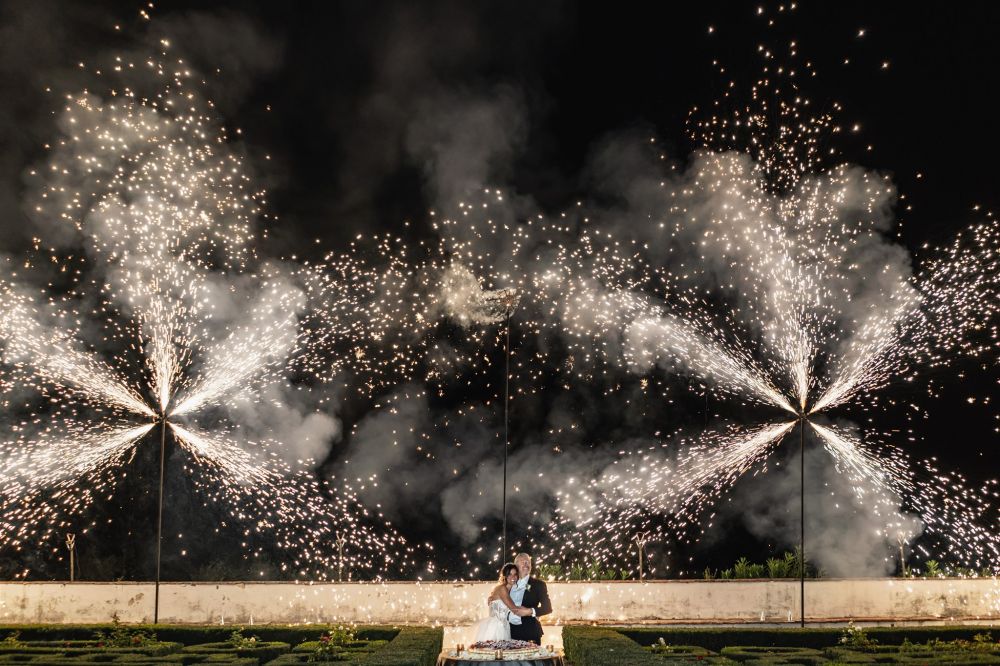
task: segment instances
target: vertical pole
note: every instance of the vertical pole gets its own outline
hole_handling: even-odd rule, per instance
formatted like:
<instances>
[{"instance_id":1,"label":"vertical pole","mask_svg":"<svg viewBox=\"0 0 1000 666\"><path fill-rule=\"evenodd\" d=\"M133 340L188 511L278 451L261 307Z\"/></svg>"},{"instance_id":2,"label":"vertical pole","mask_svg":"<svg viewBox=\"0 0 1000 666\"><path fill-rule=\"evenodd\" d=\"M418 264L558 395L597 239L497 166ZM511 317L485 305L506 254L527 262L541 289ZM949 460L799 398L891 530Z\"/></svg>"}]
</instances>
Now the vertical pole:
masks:
<instances>
[{"instance_id":1,"label":"vertical pole","mask_svg":"<svg viewBox=\"0 0 1000 666\"><path fill-rule=\"evenodd\" d=\"M343 582L343 549L346 544L346 539L337 533L336 543L338 548L338 582Z\"/></svg>"},{"instance_id":2,"label":"vertical pole","mask_svg":"<svg viewBox=\"0 0 1000 666\"><path fill-rule=\"evenodd\" d=\"M70 575L69 579L71 583L75 581L75 572L74 568L75 558L75 534L71 533L66 536L67 547L69 551L69 561Z\"/></svg>"},{"instance_id":3,"label":"vertical pole","mask_svg":"<svg viewBox=\"0 0 1000 666\"><path fill-rule=\"evenodd\" d=\"M805 626L805 567L806 557L804 543L805 496L804 489L805 451L805 417L803 413L800 418L800 612L801 610L800 623L801 628Z\"/></svg>"},{"instance_id":4,"label":"vertical pole","mask_svg":"<svg viewBox=\"0 0 1000 666\"><path fill-rule=\"evenodd\" d=\"M505 366L504 399L504 443L502 509L503 519L502 552L502 562L506 562L507 550L507 512L506 508L508 455L509 443L509 388L510 338L510 325L512 310L508 309L506 314L505 335Z\"/></svg>"},{"instance_id":5,"label":"vertical pole","mask_svg":"<svg viewBox=\"0 0 1000 666\"><path fill-rule=\"evenodd\" d=\"M161 430L160 455L158 505L157 532L156 549L156 564L154 610L154 624L158 623L159 598L159 594L161 571L161 555L162 533L165 457L165 439L167 424L165 415L161 415Z\"/></svg>"},{"instance_id":6,"label":"vertical pole","mask_svg":"<svg viewBox=\"0 0 1000 666\"><path fill-rule=\"evenodd\" d=\"M644 578L644 547L648 540L648 532L640 532L634 538L635 543L636 541L638 552L638 575L640 583Z\"/></svg>"}]
</instances>

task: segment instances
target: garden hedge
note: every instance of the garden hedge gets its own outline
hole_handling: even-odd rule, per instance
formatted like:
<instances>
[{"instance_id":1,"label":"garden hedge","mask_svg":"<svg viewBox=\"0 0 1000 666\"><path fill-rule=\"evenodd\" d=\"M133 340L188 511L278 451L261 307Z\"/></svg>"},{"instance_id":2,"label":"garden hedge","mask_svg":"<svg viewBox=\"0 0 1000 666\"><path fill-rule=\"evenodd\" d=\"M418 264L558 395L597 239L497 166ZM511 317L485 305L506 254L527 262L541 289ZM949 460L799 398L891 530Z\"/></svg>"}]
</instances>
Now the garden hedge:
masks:
<instances>
[{"instance_id":1,"label":"garden hedge","mask_svg":"<svg viewBox=\"0 0 1000 666\"><path fill-rule=\"evenodd\" d=\"M828 663L822 652L813 648L778 646L739 646L722 647L721 654L726 657L735 661L752 663L761 662L779 664L817 664Z\"/></svg>"},{"instance_id":2,"label":"garden hedge","mask_svg":"<svg viewBox=\"0 0 1000 666\"><path fill-rule=\"evenodd\" d=\"M260 664L264 664L291 650L291 645L283 642L260 640L255 645L237 647L228 642L221 642L190 645L183 647L182 653L187 654L213 656L224 655L235 655L235 657L256 659Z\"/></svg>"},{"instance_id":3,"label":"garden hedge","mask_svg":"<svg viewBox=\"0 0 1000 666\"><path fill-rule=\"evenodd\" d=\"M623 627L615 630L642 646L652 645L662 637L667 644L695 645L717 652L728 646L781 646L820 649L837 646L844 628L749 628L729 627L725 628L647 627ZM877 627L865 628L866 635L884 645L900 645L905 638L914 643L924 643L935 638L945 641L961 639L971 641L976 634L993 632L994 638L1000 637L1000 629L980 626L935 626L931 627Z\"/></svg>"},{"instance_id":4,"label":"garden hedge","mask_svg":"<svg viewBox=\"0 0 1000 666\"><path fill-rule=\"evenodd\" d=\"M442 648L443 630L439 628L405 627L398 630L396 636L390 641L366 647L352 646L349 642L336 657L335 662L344 666L434 666ZM308 663L317 642L309 641L296 646L292 652L283 655L271 662L269 666L281 666Z\"/></svg>"},{"instance_id":5,"label":"garden hedge","mask_svg":"<svg viewBox=\"0 0 1000 666\"><path fill-rule=\"evenodd\" d=\"M97 631L109 631L110 625L26 625L14 626L0 626L0 641L17 632L19 643L0 643L0 663L20 663L35 666L63 666L69 664L126 664L133 666L160 664L233 664L244 666L263 664L304 663L309 660L320 636L335 627L322 625L249 627L243 630L244 635L260 638L257 645L250 647L237 647L228 642L235 627L202 626L128 625L128 629L145 631L156 635L157 641L134 647L99 647L93 637ZM353 629L357 640L345 642L336 658L344 666L434 666L442 647L443 630L439 628L409 627L360 626ZM296 645L298 651L293 653L291 645Z\"/></svg>"},{"instance_id":6,"label":"garden hedge","mask_svg":"<svg viewBox=\"0 0 1000 666\"><path fill-rule=\"evenodd\" d=\"M660 663L660 659L650 651L644 649L635 641L625 636L622 632L609 628L566 626L563 630L563 644L567 661L576 666L647 666Z\"/></svg>"},{"instance_id":7,"label":"garden hedge","mask_svg":"<svg viewBox=\"0 0 1000 666\"><path fill-rule=\"evenodd\" d=\"M943 641L970 640L977 634L991 634L990 627L953 627L873 628L864 630L868 637L880 643L870 648L850 648L839 644L843 628L805 629L675 628L566 626L562 633L567 660L575 666L660 666L698 662L709 664L743 664L747 666L787 664L860 664L883 663L912 664L1000 664L1000 651L961 650L952 645L933 647L919 644L936 638ZM900 648L906 638L912 645ZM707 653L697 654L696 648L704 649Z\"/></svg>"},{"instance_id":8,"label":"garden hedge","mask_svg":"<svg viewBox=\"0 0 1000 666\"><path fill-rule=\"evenodd\" d=\"M177 642L187 645L228 641L234 629L242 628L245 634L254 635L265 641L287 643L295 645L307 640L318 640L322 634L338 625L263 625L259 626L219 625L173 625L129 624L127 628L156 634L158 641ZM57 625L37 624L33 625L0 625L0 640L14 632L19 632L21 641L66 640L92 640L96 631L110 629L112 625L104 624ZM359 640L392 640L400 632L398 627L378 625L360 625L351 628Z\"/></svg>"}]
</instances>

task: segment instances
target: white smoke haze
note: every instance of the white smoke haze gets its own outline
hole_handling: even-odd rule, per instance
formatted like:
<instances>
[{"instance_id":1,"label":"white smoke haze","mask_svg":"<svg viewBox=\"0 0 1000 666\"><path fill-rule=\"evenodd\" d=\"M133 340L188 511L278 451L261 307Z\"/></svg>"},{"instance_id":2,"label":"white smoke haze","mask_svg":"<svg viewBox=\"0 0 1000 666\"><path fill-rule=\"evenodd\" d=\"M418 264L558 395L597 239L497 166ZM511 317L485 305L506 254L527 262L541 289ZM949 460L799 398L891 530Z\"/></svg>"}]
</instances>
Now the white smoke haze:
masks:
<instances>
[{"instance_id":1,"label":"white smoke haze","mask_svg":"<svg viewBox=\"0 0 1000 666\"><path fill-rule=\"evenodd\" d=\"M832 459L814 438L807 437L805 465L805 531L806 557L828 577L868 577L890 575L898 571L900 540L908 547L910 541L923 532L923 525L918 516L904 511L898 498L892 498L882 507L895 507L894 511L873 512L871 502L861 503L858 498L858 484L837 468ZM800 455L797 450L782 466L772 466L766 475L736 487L730 501L724 504L721 526L728 520L740 520L753 535L764 540L773 540L790 550L798 545L800 536L799 514L801 485ZM879 492L868 485L862 490L869 496Z\"/></svg>"},{"instance_id":2,"label":"white smoke haze","mask_svg":"<svg viewBox=\"0 0 1000 666\"><path fill-rule=\"evenodd\" d=\"M148 398L156 400L155 412L186 417L185 427L173 424L182 444L221 458L212 462L247 469L238 447L260 447L284 458L293 469L312 468L339 434L340 422L322 411L333 395L317 390L307 397L285 377L285 365L298 348L306 295L293 279L294 266L259 260L254 251L263 206L243 164L240 146L221 139L221 122L200 92L185 95L176 79L167 92L144 99L124 82L125 95L104 97L91 92L67 94L57 115L57 135L43 161L29 170L31 219L43 259L17 277L23 284L60 282L70 295L35 301L30 287L4 284L22 295L6 302L3 312L6 363L25 362L23 372L36 389L49 386L72 394L78 392L101 411L106 404L141 415L154 415ZM155 57L145 55L134 78L147 87L164 84ZM221 27L191 15L190 19L208 31ZM220 417L239 418L236 427L217 422ZM197 429L203 422L220 429L214 433ZM72 283L59 275L71 269ZM234 87L231 103L243 94ZM132 80L128 66L120 78Z\"/></svg>"},{"instance_id":3,"label":"white smoke haze","mask_svg":"<svg viewBox=\"0 0 1000 666\"><path fill-rule=\"evenodd\" d=\"M657 368L666 375L690 374L720 391L798 412L793 396L814 403L825 385L849 383L858 363L884 363L883 354L918 306L909 254L885 234L893 225L894 188L884 176L848 165L802 179L791 193L771 193L748 155L736 153L694 155L688 168L664 172L661 161L647 158L630 137L610 139L593 158L589 175L618 202L610 208L592 208L580 233L638 240L647 259L659 263L669 277L664 297L574 272L571 285L561 260L586 244L585 236L564 235L562 256L552 252L515 256L516 273L532 275L539 298L551 299L552 306L531 311L552 325L548 329L580 348L590 339L594 354L641 377ZM447 486L442 495L452 529L470 541L476 538L499 497L477 479L496 476L496 464L484 461L461 483ZM551 465L567 478L587 479L574 502L567 502L560 485L532 494L538 514L550 517L542 507L558 505L584 522L589 509L599 504L603 478L614 475L614 466L604 468L566 456L558 463L548 460L543 450L530 452L539 470ZM860 555L854 562L824 562L831 572L845 572L852 566L868 574L885 568L886 539L883 519L909 525L914 536L923 530L910 515L873 517L856 533ZM466 254L493 257L475 272L490 276L509 273L510 252L494 248L489 233L462 235L462 216L454 227ZM675 303L671 289L696 294L718 294L724 319L703 311L692 321L673 313L690 314L691 301ZM476 201L465 207L469 227L479 228L487 217L510 221L512 209L491 201L488 211L475 215ZM482 287L468 272L464 289L453 283L453 303L469 303ZM752 335L720 342L706 333L721 323ZM451 312L464 312L464 320L490 323L465 307L452 305ZM766 508L753 506L749 520L760 511L760 525L772 521ZM821 357L835 360L819 376ZM657 227L677 230L664 240ZM837 531L831 518L831 539L848 533ZM435 173L435 183L448 178L447 173ZM472 189L465 181L455 192ZM853 509L862 515L868 508L858 505Z\"/></svg>"},{"instance_id":4,"label":"white smoke haze","mask_svg":"<svg viewBox=\"0 0 1000 666\"><path fill-rule=\"evenodd\" d=\"M341 438L341 423L324 404L323 388L294 386L287 382L272 382L256 390L238 393L226 402L223 408L227 417L237 425L237 441L259 441L269 438L278 443L271 451L293 470L314 468L328 453L331 443Z\"/></svg>"},{"instance_id":5,"label":"white smoke haze","mask_svg":"<svg viewBox=\"0 0 1000 666\"><path fill-rule=\"evenodd\" d=\"M490 290L484 289L480 280L467 267L453 262L442 276L439 297L443 304L445 315L464 326L493 324L503 321L505 315L504 300L514 297L512 290Z\"/></svg>"},{"instance_id":6,"label":"white smoke haze","mask_svg":"<svg viewBox=\"0 0 1000 666\"><path fill-rule=\"evenodd\" d=\"M353 319L344 330L371 326L366 342L390 347L419 339L441 318L488 338L505 316L496 304L517 290L532 346L570 348L567 377L539 373L538 384L558 381L574 396L592 389L584 378L593 369L634 382L655 375L696 377L725 400L759 402L792 411L833 407L860 391L856 377L897 359L890 343L921 305L908 252L890 238L896 190L884 175L849 165L803 178L792 191L772 192L749 154L696 152L685 165L661 160L644 130L616 134L598 143L583 174L592 199L566 220L555 249L536 231L541 218L560 220L508 186L529 135L527 101L516 85L446 87L422 70L435 45L418 43L397 17L386 29L400 38L380 58L372 94L363 106L374 127L395 126L376 147L349 140L362 164L342 177L345 192L383 164L409 158L423 171L428 196L454 223L438 228L447 259L422 293L415 284L390 278L370 286L373 302L399 292L419 293L426 301L415 318L408 300L389 297L411 330L400 335ZM164 184L151 173L169 150L134 162L99 133L80 134L74 118L103 117L129 145L144 146L149 126L157 126L156 139L185 140L187 130L147 106L124 113L122 103L89 93L70 100L58 120L62 139L32 177L44 210L31 212L34 228L54 250L84 250L93 263L91 277L125 314L176 307L207 313L197 331L187 318L161 338L184 339L198 349L185 366L216 380L210 384L180 381L179 412L207 402L218 403L204 419L224 417L240 424L234 439L282 442L273 452L295 468L336 455L336 470L371 504L395 519L434 514L467 545L483 540L483 527L500 517L501 442L495 395L475 415L428 401L429 384L402 371L384 382L393 388L345 434L339 412L346 386L295 386L279 369L296 350L310 303L292 274L297 268L262 263L253 251L260 211L248 182L233 186L246 208L219 206L216 175L243 155L239 144L220 143L218 153L200 154L189 179ZM564 404L541 403L543 433L513 446L508 466L510 519L520 526L542 527L560 518L585 527L608 498L631 501L619 492L625 454L669 445L644 461L670 478L684 452L680 440L636 432L591 443L581 436L558 448L543 437L574 420ZM823 452L807 457L810 494L809 555L832 575L884 573L895 537L884 532L887 523L917 535L923 527L909 514L876 515L855 501L850 483ZM171 16L156 35L182 34L195 61L217 62L221 50L224 70L253 77L270 70L281 57L280 42L255 39L259 28L228 13ZM797 483L793 462L768 473L767 482L735 485L741 518L755 535L795 544ZM461 341L433 340L425 353L431 380L460 374L476 364ZM90 192L125 168L162 186L141 199L120 188L81 202L74 192ZM627 271L608 270L590 246L624 246L614 259L627 267L630 257L658 271L659 285L630 283ZM236 109L248 90L247 83L232 75L220 103ZM101 327L82 322L82 347L106 344ZM612 390L602 397L629 410L633 405ZM404 122L403 100L415 101L412 118ZM158 320L139 321L148 340Z\"/></svg>"},{"instance_id":7,"label":"white smoke haze","mask_svg":"<svg viewBox=\"0 0 1000 666\"><path fill-rule=\"evenodd\" d=\"M480 191L486 184L507 179L516 151L524 142L527 132L526 121L520 94L510 86L501 86L485 94L478 94L465 91L449 91L424 100L415 119L407 130L406 145L411 155L422 164L435 200L449 207L465 200L471 193Z\"/></svg>"},{"instance_id":8,"label":"white smoke haze","mask_svg":"<svg viewBox=\"0 0 1000 666\"><path fill-rule=\"evenodd\" d=\"M509 453L507 472L508 486L507 502L508 520L515 532L528 534L551 523L556 516L556 509L563 504L570 504L562 510L580 519L581 524L595 518L594 513L586 514L587 501L582 501L577 489L587 486L589 480L604 478L603 472L618 452L610 448L574 449L563 452L537 444L528 444ZM502 518L503 443L498 439L489 447L484 447L482 458L475 467L445 487L441 494L442 512L449 527L467 544L472 544L482 537L484 527Z\"/></svg>"},{"instance_id":9,"label":"white smoke haze","mask_svg":"<svg viewBox=\"0 0 1000 666\"><path fill-rule=\"evenodd\" d=\"M424 438L429 422L429 410L423 388L417 385L403 385L380 402L381 407L368 413L353 429L347 448L340 457L341 465L338 473L347 479L367 502L378 507L391 517L405 515L408 509L430 501L448 477L418 447L428 451Z\"/></svg>"}]
</instances>

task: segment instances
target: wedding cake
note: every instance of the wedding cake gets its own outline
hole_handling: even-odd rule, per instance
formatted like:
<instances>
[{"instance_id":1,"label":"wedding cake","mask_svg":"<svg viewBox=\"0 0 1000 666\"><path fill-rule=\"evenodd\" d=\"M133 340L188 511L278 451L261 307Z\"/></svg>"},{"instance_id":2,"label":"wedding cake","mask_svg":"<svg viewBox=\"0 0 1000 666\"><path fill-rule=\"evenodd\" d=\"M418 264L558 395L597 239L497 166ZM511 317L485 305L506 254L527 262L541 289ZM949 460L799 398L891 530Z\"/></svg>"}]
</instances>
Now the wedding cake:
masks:
<instances>
[{"instance_id":1,"label":"wedding cake","mask_svg":"<svg viewBox=\"0 0 1000 666\"><path fill-rule=\"evenodd\" d=\"M531 642L518 640L489 640L475 643L468 647L468 651L471 655L478 656L493 656L499 651L507 658L524 658L535 656L540 650L539 646Z\"/></svg>"}]
</instances>

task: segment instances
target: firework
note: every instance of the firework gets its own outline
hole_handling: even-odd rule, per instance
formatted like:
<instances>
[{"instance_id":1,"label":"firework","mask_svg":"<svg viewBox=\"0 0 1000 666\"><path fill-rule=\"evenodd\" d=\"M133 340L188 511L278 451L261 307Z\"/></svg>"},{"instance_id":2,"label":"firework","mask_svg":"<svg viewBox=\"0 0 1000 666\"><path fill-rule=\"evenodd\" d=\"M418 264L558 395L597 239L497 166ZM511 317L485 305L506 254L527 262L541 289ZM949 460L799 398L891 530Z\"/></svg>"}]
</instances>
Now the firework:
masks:
<instances>
[{"instance_id":1,"label":"firework","mask_svg":"<svg viewBox=\"0 0 1000 666\"><path fill-rule=\"evenodd\" d=\"M388 567L404 568L406 547L388 522L369 519L346 484L322 482L307 472L294 472L281 460L282 442L250 440L239 431L240 406L260 401L269 387L283 385L302 344L305 291L295 284L294 272L257 260L254 248L256 218L262 217L263 192L253 189L235 147L217 126L182 60L165 67L166 51L145 64L146 75L158 90L147 97L127 86L103 99L91 93L67 97L60 121L67 132L53 148L40 180L36 217L57 227L58 244L36 243L37 264L45 257L64 279L39 292L28 286L46 267L29 264L23 275L10 268L2 284L4 306L0 316L0 339L12 397L7 402L25 418L10 424L2 443L3 469L0 484L4 521L0 547L20 549L29 541L51 540L62 527L83 519L95 497L108 494L153 427L166 428L189 459L183 468L208 505L223 506L234 520L253 524L284 550L282 567L292 575L324 578L331 571L335 539L345 539L350 566L377 576ZM119 70L133 71L137 65L121 61Z\"/></svg>"}]
</instances>

